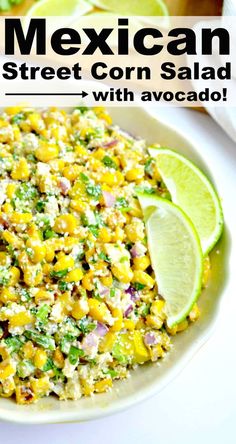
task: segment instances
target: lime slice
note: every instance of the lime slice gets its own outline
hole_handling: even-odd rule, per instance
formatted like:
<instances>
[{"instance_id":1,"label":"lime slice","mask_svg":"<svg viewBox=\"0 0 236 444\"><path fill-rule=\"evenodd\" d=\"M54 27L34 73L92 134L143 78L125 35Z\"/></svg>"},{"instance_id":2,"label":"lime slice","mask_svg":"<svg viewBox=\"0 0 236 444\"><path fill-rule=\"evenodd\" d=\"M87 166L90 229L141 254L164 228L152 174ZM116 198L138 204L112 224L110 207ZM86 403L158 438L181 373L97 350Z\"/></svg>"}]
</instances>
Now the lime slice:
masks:
<instances>
[{"instance_id":1,"label":"lime slice","mask_svg":"<svg viewBox=\"0 0 236 444\"><path fill-rule=\"evenodd\" d=\"M183 320L189 313L201 291L203 263L202 252L199 238L192 222L184 213L181 209L169 201L152 195L138 193L138 197L144 214L148 241L149 252L158 287L158 292L164 299L166 303L167 324L170 328Z\"/></svg>"},{"instance_id":2,"label":"lime slice","mask_svg":"<svg viewBox=\"0 0 236 444\"><path fill-rule=\"evenodd\" d=\"M163 0L147 0L143 1L133 0L91 0L92 4L102 9L120 14L126 15L146 16L168 16L168 10Z\"/></svg>"},{"instance_id":3,"label":"lime slice","mask_svg":"<svg viewBox=\"0 0 236 444\"><path fill-rule=\"evenodd\" d=\"M93 9L92 5L86 0L68 0L64 1L52 0L43 0L35 3L27 12L27 16L33 17L54 16L79 16L83 15L87 13Z\"/></svg>"},{"instance_id":4,"label":"lime slice","mask_svg":"<svg viewBox=\"0 0 236 444\"><path fill-rule=\"evenodd\" d=\"M176 204L187 214L194 224L200 238L203 254L206 255L214 246L222 233L223 225L223 215L221 205L218 197L212 185L207 178L199 169L183 156L169 149L153 148L149 148L149 153L156 160L158 169L163 180L171 195L172 201Z\"/></svg>"}]
</instances>

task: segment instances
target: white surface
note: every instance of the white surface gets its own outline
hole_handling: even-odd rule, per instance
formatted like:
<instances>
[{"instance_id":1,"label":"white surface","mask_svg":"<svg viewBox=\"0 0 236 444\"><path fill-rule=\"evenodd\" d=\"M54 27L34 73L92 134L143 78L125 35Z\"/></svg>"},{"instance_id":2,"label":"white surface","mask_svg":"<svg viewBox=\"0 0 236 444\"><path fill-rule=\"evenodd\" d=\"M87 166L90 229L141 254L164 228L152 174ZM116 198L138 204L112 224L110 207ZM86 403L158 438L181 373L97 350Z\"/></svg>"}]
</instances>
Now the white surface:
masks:
<instances>
[{"instance_id":1,"label":"white surface","mask_svg":"<svg viewBox=\"0 0 236 444\"><path fill-rule=\"evenodd\" d=\"M101 444L140 444L146 442L150 444L196 444L206 444L210 443L219 444L232 444L236 442L235 420L236 416L236 386L235 382L236 372L236 355L235 350L236 330L233 326L235 317L236 304L235 291L228 298L228 304L222 307L222 313L213 336L175 380L157 396L130 410L111 417L88 423L80 424L53 425L41 426L21 426L1 423L0 428L0 442L6 444L17 443L52 444ZM217 146L224 146L226 153L231 150L236 150L236 146L210 118L196 113L190 110L161 109L158 113L168 118L169 122L174 122L177 128L185 130L199 144L210 145L213 157ZM232 198L235 202L235 193L232 189Z\"/></svg>"}]
</instances>

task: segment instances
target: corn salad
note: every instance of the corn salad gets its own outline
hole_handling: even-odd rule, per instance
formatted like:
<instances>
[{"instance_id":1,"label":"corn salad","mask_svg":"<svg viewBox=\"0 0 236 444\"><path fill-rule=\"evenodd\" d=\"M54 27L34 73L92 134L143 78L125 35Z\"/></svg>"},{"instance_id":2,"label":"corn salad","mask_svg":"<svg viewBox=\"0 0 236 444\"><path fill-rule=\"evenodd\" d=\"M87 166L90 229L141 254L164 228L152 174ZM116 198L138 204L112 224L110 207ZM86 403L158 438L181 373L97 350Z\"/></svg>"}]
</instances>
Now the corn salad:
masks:
<instances>
[{"instance_id":1,"label":"corn salad","mask_svg":"<svg viewBox=\"0 0 236 444\"><path fill-rule=\"evenodd\" d=\"M170 336L187 328L199 315L198 306L194 306L188 318L170 331L166 326L165 303L159 295L148 252L144 222L136 193L142 191L168 196L168 192L162 182L154 161L149 155L144 141L135 139L112 124L110 116L101 108L90 109L79 107L70 113L53 108L41 111L19 107L7 108L0 118L0 235L1 239L0 258L0 397L14 397L19 404L32 403L42 397L54 394L61 400L78 398L110 390L115 379L127 378L130 369L139 364L163 358L170 347ZM204 282L206 286L210 265L208 258L205 264Z\"/></svg>"}]
</instances>

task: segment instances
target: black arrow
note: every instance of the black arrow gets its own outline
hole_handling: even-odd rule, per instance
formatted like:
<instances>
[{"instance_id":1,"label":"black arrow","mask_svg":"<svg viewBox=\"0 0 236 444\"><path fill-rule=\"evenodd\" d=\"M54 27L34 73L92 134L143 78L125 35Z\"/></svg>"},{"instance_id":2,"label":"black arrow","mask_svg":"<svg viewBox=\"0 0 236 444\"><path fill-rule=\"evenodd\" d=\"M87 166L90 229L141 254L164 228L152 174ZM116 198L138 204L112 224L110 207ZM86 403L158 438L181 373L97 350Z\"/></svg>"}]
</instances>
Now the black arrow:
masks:
<instances>
[{"instance_id":1,"label":"black arrow","mask_svg":"<svg viewBox=\"0 0 236 444\"><path fill-rule=\"evenodd\" d=\"M35 93L33 92L29 93L23 92L25 93L17 93L19 92L13 93L5 93L5 96L82 96L82 98L88 96L88 93L84 91L83 91L79 93Z\"/></svg>"}]
</instances>

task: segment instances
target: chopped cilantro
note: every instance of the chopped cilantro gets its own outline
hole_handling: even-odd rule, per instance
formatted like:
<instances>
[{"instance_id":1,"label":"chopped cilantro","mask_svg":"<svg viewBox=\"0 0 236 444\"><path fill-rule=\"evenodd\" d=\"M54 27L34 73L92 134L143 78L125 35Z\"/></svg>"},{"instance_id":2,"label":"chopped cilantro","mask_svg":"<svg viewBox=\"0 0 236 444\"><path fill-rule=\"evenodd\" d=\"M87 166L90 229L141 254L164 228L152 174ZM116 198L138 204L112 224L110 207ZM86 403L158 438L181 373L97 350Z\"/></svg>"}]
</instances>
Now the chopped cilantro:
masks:
<instances>
[{"instance_id":1,"label":"chopped cilantro","mask_svg":"<svg viewBox=\"0 0 236 444\"><path fill-rule=\"evenodd\" d=\"M42 304L37 310L36 317L39 322L44 325L47 321L48 320L48 316L50 309L49 305L47 304Z\"/></svg>"},{"instance_id":2,"label":"chopped cilantro","mask_svg":"<svg viewBox=\"0 0 236 444\"><path fill-rule=\"evenodd\" d=\"M138 192L149 194L157 194L157 190L154 188L146 186L137 186L136 188L135 186L135 191Z\"/></svg>"},{"instance_id":3,"label":"chopped cilantro","mask_svg":"<svg viewBox=\"0 0 236 444\"><path fill-rule=\"evenodd\" d=\"M41 200L38 200L35 207L38 212L43 212L45 208L46 202Z\"/></svg>"},{"instance_id":4,"label":"chopped cilantro","mask_svg":"<svg viewBox=\"0 0 236 444\"><path fill-rule=\"evenodd\" d=\"M5 339L5 343L9 349L10 353L17 352L18 352L23 344L22 340L18 337L20 336L9 336L9 337Z\"/></svg>"},{"instance_id":5,"label":"chopped cilantro","mask_svg":"<svg viewBox=\"0 0 236 444\"><path fill-rule=\"evenodd\" d=\"M145 317L149 314L150 310L150 305L152 304L143 304L141 307L142 310L141 313L142 316Z\"/></svg>"},{"instance_id":6,"label":"chopped cilantro","mask_svg":"<svg viewBox=\"0 0 236 444\"><path fill-rule=\"evenodd\" d=\"M68 271L68 269L63 269L65 270L56 271L52 271L50 274L51 277L54 278L62 278L67 275Z\"/></svg>"},{"instance_id":7,"label":"chopped cilantro","mask_svg":"<svg viewBox=\"0 0 236 444\"><path fill-rule=\"evenodd\" d=\"M58 286L60 290L60 291L64 292L62 291L67 291L69 287L68 288L68 283L64 281L59 281L58 284Z\"/></svg>"},{"instance_id":8,"label":"chopped cilantro","mask_svg":"<svg viewBox=\"0 0 236 444\"><path fill-rule=\"evenodd\" d=\"M56 234L55 231L54 231L51 229L46 229L43 233L43 237L45 240L49 239L53 237L55 237Z\"/></svg>"},{"instance_id":9,"label":"chopped cilantro","mask_svg":"<svg viewBox=\"0 0 236 444\"><path fill-rule=\"evenodd\" d=\"M124 197L120 197L116 199L116 203L115 206L117 208L121 208L128 207L128 203L126 199Z\"/></svg>"},{"instance_id":10,"label":"chopped cilantro","mask_svg":"<svg viewBox=\"0 0 236 444\"><path fill-rule=\"evenodd\" d=\"M83 181L81 182L88 183L89 181L89 177L83 173L81 172L79 176L81 177L79 178Z\"/></svg>"},{"instance_id":11,"label":"chopped cilantro","mask_svg":"<svg viewBox=\"0 0 236 444\"><path fill-rule=\"evenodd\" d=\"M101 186L99 185L94 185L90 183L89 182L86 186L86 191L89 196L93 197L98 198L100 197L102 192L101 190Z\"/></svg>"},{"instance_id":12,"label":"chopped cilantro","mask_svg":"<svg viewBox=\"0 0 236 444\"><path fill-rule=\"evenodd\" d=\"M110 375L112 377L110 378L114 378L118 376L118 372L112 369L107 369L109 370L103 370L103 373L106 374Z\"/></svg>"},{"instance_id":13,"label":"chopped cilantro","mask_svg":"<svg viewBox=\"0 0 236 444\"><path fill-rule=\"evenodd\" d=\"M133 285L136 290L139 291L145 288L145 285L138 282L135 282L134 285Z\"/></svg>"},{"instance_id":14,"label":"chopped cilantro","mask_svg":"<svg viewBox=\"0 0 236 444\"><path fill-rule=\"evenodd\" d=\"M17 374L20 378L24 378L28 377L34 372L35 368L31 360L24 359L24 360L19 362L17 365Z\"/></svg>"},{"instance_id":15,"label":"chopped cilantro","mask_svg":"<svg viewBox=\"0 0 236 444\"><path fill-rule=\"evenodd\" d=\"M35 198L38 196L38 192L36 188L33 185L29 183L22 183L17 189L15 193L15 195L18 199L27 201Z\"/></svg>"},{"instance_id":16,"label":"chopped cilantro","mask_svg":"<svg viewBox=\"0 0 236 444\"><path fill-rule=\"evenodd\" d=\"M53 338L51 336L47 335L42 335L42 334L32 330L28 330L24 332L25 337L28 339L32 340L32 341L46 349L53 350L55 350L55 342Z\"/></svg>"},{"instance_id":17,"label":"chopped cilantro","mask_svg":"<svg viewBox=\"0 0 236 444\"><path fill-rule=\"evenodd\" d=\"M24 120L25 120L25 117L23 113L19 113L15 114L12 118L11 121L12 124L18 124ZM0 2L0 10L4 10L2 8L2 3L5 3L9 2L5 0ZM13 3L14 5L14 1L15 1L17 0L12 1L12 0L8 3ZM19 3L21 2L19 1L18 1Z\"/></svg>"},{"instance_id":18,"label":"chopped cilantro","mask_svg":"<svg viewBox=\"0 0 236 444\"><path fill-rule=\"evenodd\" d=\"M97 238L99 234L99 229L94 225L89 225L88 227L90 232Z\"/></svg>"},{"instance_id":19,"label":"chopped cilantro","mask_svg":"<svg viewBox=\"0 0 236 444\"><path fill-rule=\"evenodd\" d=\"M111 288L110 291L110 297L114 297L116 294L116 289L115 288Z\"/></svg>"},{"instance_id":20,"label":"chopped cilantro","mask_svg":"<svg viewBox=\"0 0 236 444\"><path fill-rule=\"evenodd\" d=\"M152 171L152 165L155 160L156 159L154 159L150 157L146 162L144 167L145 173L151 175Z\"/></svg>"},{"instance_id":21,"label":"chopped cilantro","mask_svg":"<svg viewBox=\"0 0 236 444\"><path fill-rule=\"evenodd\" d=\"M75 365L77 364L79 357L84 356L84 351L81 349L72 345L71 345L68 356L70 364Z\"/></svg>"},{"instance_id":22,"label":"chopped cilantro","mask_svg":"<svg viewBox=\"0 0 236 444\"><path fill-rule=\"evenodd\" d=\"M44 365L41 370L44 372L46 372L52 369L54 369L55 366L54 365L53 360L49 357Z\"/></svg>"},{"instance_id":23,"label":"chopped cilantro","mask_svg":"<svg viewBox=\"0 0 236 444\"><path fill-rule=\"evenodd\" d=\"M102 252L98 254L99 259L103 260L107 262L111 262L111 259L103 252Z\"/></svg>"},{"instance_id":24,"label":"chopped cilantro","mask_svg":"<svg viewBox=\"0 0 236 444\"><path fill-rule=\"evenodd\" d=\"M96 328L96 324L92 322L91 322L86 318L82 318L78 323L79 328L83 334L86 334L92 331Z\"/></svg>"},{"instance_id":25,"label":"chopped cilantro","mask_svg":"<svg viewBox=\"0 0 236 444\"><path fill-rule=\"evenodd\" d=\"M79 111L80 111L81 115L82 114L86 113L89 109L88 107L84 106L78 106L74 108Z\"/></svg>"},{"instance_id":26,"label":"chopped cilantro","mask_svg":"<svg viewBox=\"0 0 236 444\"><path fill-rule=\"evenodd\" d=\"M102 160L103 164L108 167L110 168L117 169L117 165L116 164L112 158L106 155Z\"/></svg>"}]
</instances>

